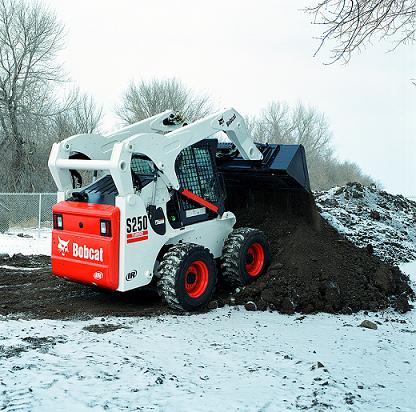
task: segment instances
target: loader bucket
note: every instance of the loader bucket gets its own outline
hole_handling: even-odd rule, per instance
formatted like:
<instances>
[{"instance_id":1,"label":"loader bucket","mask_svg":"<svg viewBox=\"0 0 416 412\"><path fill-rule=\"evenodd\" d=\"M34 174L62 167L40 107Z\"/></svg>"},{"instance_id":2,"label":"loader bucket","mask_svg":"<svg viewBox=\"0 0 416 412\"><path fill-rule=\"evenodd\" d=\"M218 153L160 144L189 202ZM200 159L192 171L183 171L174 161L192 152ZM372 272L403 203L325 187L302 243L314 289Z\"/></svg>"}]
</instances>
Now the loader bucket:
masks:
<instances>
[{"instance_id":1,"label":"loader bucket","mask_svg":"<svg viewBox=\"0 0 416 412\"><path fill-rule=\"evenodd\" d=\"M223 143L218 145L217 154L217 162L219 170L223 175L227 196L226 204L227 209L239 214L238 211L242 209L251 209L256 210L256 216L265 216L269 213L280 213L283 219L290 219L291 215L313 219L314 210L304 147L300 145L294 145L256 144L263 155L263 160L259 161L245 160L233 151L232 145Z\"/></svg>"}]
</instances>

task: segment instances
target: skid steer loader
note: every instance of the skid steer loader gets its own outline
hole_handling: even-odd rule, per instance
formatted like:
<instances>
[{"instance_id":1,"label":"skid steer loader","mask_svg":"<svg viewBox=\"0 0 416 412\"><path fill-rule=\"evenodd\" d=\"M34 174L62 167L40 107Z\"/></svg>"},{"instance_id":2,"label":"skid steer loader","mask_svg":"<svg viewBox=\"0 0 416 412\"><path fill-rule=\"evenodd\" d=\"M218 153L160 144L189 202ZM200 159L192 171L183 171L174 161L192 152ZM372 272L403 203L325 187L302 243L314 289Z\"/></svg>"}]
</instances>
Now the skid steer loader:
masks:
<instances>
[{"instance_id":1,"label":"skid steer loader","mask_svg":"<svg viewBox=\"0 0 416 412\"><path fill-rule=\"evenodd\" d=\"M185 310L197 310L208 303L216 287L218 266L224 280L235 286L248 284L264 274L270 262L269 243L261 231L246 227L233 229L236 222L235 214L226 210L226 190L231 191L235 204L253 189L272 190L278 188L310 190L303 146L296 145L262 145L253 143L242 116L231 107L188 125L178 113L170 110L121 129L109 135L85 134L75 135L53 145L48 164L58 190L58 202L53 208L52 257L52 273L69 280L124 292L147 285L154 280L161 296L172 307ZM219 143L214 137L219 132L224 132L232 143ZM82 182L86 170L93 174L92 182L86 184Z\"/></svg>"}]
</instances>

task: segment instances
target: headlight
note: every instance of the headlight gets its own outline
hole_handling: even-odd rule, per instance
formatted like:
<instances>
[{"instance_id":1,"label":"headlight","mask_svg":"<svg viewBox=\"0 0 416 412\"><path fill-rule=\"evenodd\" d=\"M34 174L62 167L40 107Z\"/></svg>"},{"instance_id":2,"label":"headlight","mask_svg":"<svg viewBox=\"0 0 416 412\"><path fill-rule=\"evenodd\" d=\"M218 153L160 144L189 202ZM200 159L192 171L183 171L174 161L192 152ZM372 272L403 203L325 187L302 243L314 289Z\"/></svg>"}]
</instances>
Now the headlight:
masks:
<instances>
[{"instance_id":1,"label":"headlight","mask_svg":"<svg viewBox=\"0 0 416 412\"><path fill-rule=\"evenodd\" d=\"M54 229L64 230L63 229L63 216L60 214L54 214L53 217L53 225Z\"/></svg>"},{"instance_id":2,"label":"headlight","mask_svg":"<svg viewBox=\"0 0 416 412\"><path fill-rule=\"evenodd\" d=\"M111 235L111 221L109 220L100 219L100 235L110 237Z\"/></svg>"}]
</instances>

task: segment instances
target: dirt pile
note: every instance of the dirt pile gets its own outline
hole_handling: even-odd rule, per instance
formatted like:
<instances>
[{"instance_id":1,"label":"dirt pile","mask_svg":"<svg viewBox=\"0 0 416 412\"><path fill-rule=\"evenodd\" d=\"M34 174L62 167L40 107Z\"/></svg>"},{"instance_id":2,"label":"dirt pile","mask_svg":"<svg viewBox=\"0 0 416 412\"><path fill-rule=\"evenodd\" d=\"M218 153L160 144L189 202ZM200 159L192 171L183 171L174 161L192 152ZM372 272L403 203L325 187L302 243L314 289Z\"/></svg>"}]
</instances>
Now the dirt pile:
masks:
<instances>
[{"instance_id":1,"label":"dirt pile","mask_svg":"<svg viewBox=\"0 0 416 412\"><path fill-rule=\"evenodd\" d=\"M365 237L360 249L333 228L320 214L311 195L300 196L290 192L271 194L263 189L258 191L228 191L228 208L236 213L239 226L257 227L264 231L270 240L272 252L272 264L266 276L234 295L236 303L244 305L252 301L247 307L251 309L272 309L287 313L300 312L308 313L318 311L348 313L360 310L377 310L392 305L402 313L410 309L408 299L414 297L407 278L400 270L371 253L376 250L383 250L375 243L373 248ZM51 275L50 258L46 256L0 255L0 286L1 292L0 315L22 314L27 313L40 318L69 318L113 315L120 316L138 316L155 315L172 312L161 301L154 290L145 288L123 293L114 292L69 282ZM348 201L356 203L357 211L348 223L348 217L342 216L344 226L348 224L350 237L357 230L385 230L380 226L369 226L373 219L386 225L388 211L393 220L400 216L406 226L413 209L407 209L409 203L379 195L385 199L383 211L368 204L367 188L362 190L356 185L348 185L344 191L339 191L336 209L340 211ZM229 299L230 290L226 288L218 290L216 307ZM369 233L374 241L383 233L392 241L393 232L387 229L383 232ZM327 199L326 208L330 213L330 195ZM357 201L350 199L361 199L361 207ZM397 244L403 244L403 240L397 239ZM406 233L412 234L410 226ZM353 207L349 203L344 207Z\"/></svg>"},{"instance_id":2,"label":"dirt pile","mask_svg":"<svg viewBox=\"0 0 416 412\"><path fill-rule=\"evenodd\" d=\"M349 313L361 310L379 310L391 305L403 312L409 310L408 298L413 298L413 292L408 283L408 279L399 269L381 261L378 257L372 255L371 247L359 248L340 234L321 217L317 209L313 197L308 195L300 196L293 193L265 195L252 190L246 194L231 194L230 199L239 199L228 206L236 213L239 225L257 227L266 233L270 241L272 253L272 263L268 272L262 279L242 289L235 297L236 304L243 304L252 300L260 311L269 308L286 313L301 312L308 313L317 311Z\"/></svg>"},{"instance_id":3,"label":"dirt pile","mask_svg":"<svg viewBox=\"0 0 416 412\"><path fill-rule=\"evenodd\" d=\"M322 216L341 233L358 246L365 246L369 244L373 246L375 254L385 261L396 264L416 260L416 203L400 195L393 195L378 189L374 186L364 186L359 183L350 183L341 187L336 187L327 191L315 193L317 204Z\"/></svg>"}]
</instances>

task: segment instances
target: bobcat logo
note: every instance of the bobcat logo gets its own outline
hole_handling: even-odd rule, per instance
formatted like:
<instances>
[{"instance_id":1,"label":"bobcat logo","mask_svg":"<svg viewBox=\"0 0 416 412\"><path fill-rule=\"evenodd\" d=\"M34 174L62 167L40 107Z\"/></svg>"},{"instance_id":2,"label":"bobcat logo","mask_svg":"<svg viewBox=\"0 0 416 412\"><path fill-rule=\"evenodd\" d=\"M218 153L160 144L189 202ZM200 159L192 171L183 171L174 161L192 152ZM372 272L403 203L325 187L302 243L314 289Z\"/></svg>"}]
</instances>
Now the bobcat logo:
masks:
<instances>
[{"instance_id":1,"label":"bobcat logo","mask_svg":"<svg viewBox=\"0 0 416 412\"><path fill-rule=\"evenodd\" d=\"M62 256L65 256L66 253L69 252L68 243L69 245L70 240L66 241L62 240L58 235L59 244L58 242L58 249Z\"/></svg>"}]
</instances>

